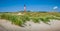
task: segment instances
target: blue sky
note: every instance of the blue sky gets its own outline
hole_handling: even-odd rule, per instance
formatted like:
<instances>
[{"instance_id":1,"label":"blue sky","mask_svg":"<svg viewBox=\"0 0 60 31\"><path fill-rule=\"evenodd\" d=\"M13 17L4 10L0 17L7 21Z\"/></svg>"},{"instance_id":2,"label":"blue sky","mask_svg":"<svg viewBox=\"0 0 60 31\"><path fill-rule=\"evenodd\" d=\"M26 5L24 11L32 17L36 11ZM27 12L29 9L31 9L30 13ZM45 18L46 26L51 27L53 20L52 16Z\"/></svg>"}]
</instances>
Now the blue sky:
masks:
<instances>
[{"instance_id":1,"label":"blue sky","mask_svg":"<svg viewBox=\"0 0 60 31\"><path fill-rule=\"evenodd\" d=\"M24 4L26 4L26 6L27 10L34 11L55 11L53 10L60 12L60 0L0 0L0 12L14 12L24 10Z\"/></svg>"}]
</instances>

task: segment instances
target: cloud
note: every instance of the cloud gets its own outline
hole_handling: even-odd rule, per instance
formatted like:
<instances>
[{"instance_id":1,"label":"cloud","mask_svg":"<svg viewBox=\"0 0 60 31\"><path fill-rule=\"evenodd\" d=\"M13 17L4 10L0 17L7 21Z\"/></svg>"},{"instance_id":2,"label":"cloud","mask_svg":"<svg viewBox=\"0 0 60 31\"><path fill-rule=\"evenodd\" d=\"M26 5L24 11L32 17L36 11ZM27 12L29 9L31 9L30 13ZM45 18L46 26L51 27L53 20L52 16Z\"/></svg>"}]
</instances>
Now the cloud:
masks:
<instances>
[{"instance_id":1,"label":"cloud","mask_svg":"<svg viewBox=\"0 0 60 31\"><path fill-rule=\"evenodd\" d=\"M54 6L53 9L57 9L58 7L59 6Z\"/></svg>"}]
</instances>

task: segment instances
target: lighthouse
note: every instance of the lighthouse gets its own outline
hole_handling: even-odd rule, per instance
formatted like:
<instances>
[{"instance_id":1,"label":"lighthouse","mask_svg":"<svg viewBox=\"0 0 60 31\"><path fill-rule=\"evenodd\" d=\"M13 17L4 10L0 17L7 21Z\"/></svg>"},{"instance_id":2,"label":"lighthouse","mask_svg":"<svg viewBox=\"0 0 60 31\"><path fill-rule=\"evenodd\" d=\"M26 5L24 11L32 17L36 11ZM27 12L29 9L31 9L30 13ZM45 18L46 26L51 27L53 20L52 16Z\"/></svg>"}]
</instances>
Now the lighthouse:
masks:
<instances>
[{"instance_id":1,"label":"lighthouse","mask_svg":"<svg viewBox=\"0 0 60 31\"><path fill-rule=\"evenodd\" d=\"M26 5L24 3L24 12L26 12Z\"/></svg>"}]
</instances>

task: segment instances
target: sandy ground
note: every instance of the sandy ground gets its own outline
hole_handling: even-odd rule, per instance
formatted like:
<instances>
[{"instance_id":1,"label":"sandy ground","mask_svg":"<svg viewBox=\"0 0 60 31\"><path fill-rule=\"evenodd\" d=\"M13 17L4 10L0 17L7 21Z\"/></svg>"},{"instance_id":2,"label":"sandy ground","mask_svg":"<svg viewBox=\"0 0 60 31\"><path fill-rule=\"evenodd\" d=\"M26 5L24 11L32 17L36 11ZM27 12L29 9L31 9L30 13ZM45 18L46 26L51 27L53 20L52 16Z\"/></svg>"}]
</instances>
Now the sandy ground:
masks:
<instances>
[{"instance_id":1,"label":"sandy ground","mask_svg":"<svg viewBox=\"0 0 60 31\"><path fill-rule=\"evenodd\" d=\"M21 27L16 25L10 24L12 23L6 20L0 19L0 31L60 31L60 20L50 20L49 24L51 25L46 24L41 21L40 23L35 23L31 21L27 21L25 24L27 25L25 27Z\"/></svg>"}]
</instances>

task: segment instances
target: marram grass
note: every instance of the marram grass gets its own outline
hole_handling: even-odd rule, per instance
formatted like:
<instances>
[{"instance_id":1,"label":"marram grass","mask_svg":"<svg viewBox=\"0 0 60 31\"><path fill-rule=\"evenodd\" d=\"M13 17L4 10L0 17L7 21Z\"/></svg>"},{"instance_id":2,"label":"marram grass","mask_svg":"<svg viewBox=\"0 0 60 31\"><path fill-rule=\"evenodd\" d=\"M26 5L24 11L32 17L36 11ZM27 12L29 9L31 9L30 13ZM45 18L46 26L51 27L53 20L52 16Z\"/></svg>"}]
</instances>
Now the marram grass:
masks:
<instances>
[{"instance_id":1,"label":"marram grass","mask_svg":"<svg viewBox=\"0 0 60 31\"><path fill-rule=\"evenodd\" d=\"M0 15L1 20L2 19L5 19L11 21L13 25L14 24L19 26L23 26L26 22L26 21L30 21L31 20L35 23L39 23L40 21L44 21L42 22L46 23L50 22L50 19L56 19L60 20L60 13L56 14L58 13L55 14L51 13L38 13L34 12L36 13L24 13L24 15L17 15L16 13L16 15L12 13L13 14L9 13L5 13ZM54 16L55 16L55 17L54 18Z\"/></svg>"}]
</instances>

